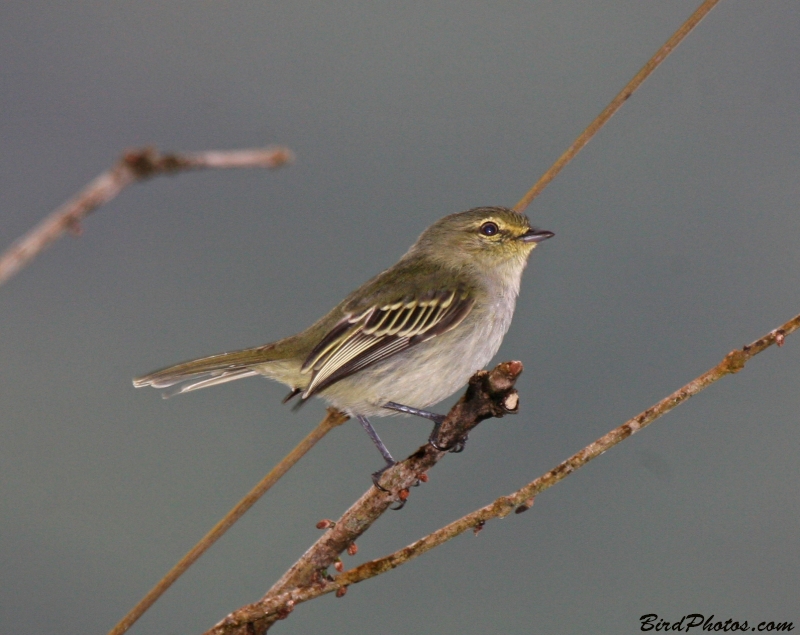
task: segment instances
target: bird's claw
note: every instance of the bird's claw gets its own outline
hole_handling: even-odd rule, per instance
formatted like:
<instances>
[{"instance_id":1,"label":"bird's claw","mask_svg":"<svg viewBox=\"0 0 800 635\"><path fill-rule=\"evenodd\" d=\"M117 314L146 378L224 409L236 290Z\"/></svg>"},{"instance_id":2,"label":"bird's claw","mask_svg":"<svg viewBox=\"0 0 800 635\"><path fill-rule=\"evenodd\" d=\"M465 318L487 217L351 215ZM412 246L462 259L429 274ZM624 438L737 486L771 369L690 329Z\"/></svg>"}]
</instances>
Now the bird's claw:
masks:
<instances>
[{"instance_id":1,"label":"bird's claw","mask_svg":"<svg viewBox=\"0 0 800 635\"><path fill-rule=\"evenodd\" d=\"M375 472L371 475L374 486L379 490L388 493L389 491L380 484L380 479L384 472L385 472L397 463L393 462L391 463L387 463L387 465L381 469Z\"/></svg>"},{"instance_id":2,"label":"bird's claw","mask_svg":"<svg viewBox=\"0 0 800 635\"><path fill-rule=\"evenodd\" d=\"M460 453L464 450L468 435L465 435L455 440L452 444L445 446L440 445L438 442L438 434L440 426L441 425L437 424L429 437L429 444L435 449L442 452Z\"/></svg>"}]
</instances>

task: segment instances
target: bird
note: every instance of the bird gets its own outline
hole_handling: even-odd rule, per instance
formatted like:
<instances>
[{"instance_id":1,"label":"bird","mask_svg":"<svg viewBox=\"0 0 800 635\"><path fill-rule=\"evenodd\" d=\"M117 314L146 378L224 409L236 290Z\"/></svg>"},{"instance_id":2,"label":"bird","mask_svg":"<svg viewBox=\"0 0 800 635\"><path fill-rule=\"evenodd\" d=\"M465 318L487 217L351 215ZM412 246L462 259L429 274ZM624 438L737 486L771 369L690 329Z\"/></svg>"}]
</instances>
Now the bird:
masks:
<instances>
[{"instance_id":1,"label":"bird","mask_svg":"<svg viewBox=\"0 0 800 635\"><path fill-rule=\"evenodd\" d=\"M286 384L291 389L284 402L298 397L298 407L315 395L361 423L387 464L373 475L373 481L396 462L380 439L368 418L401 415L418 415L435 421L431 442L435 444L435 433L444 417L425 409L452 395L495 356L511 323L522 277L530 253L541 242L554 236L553 232L534 228L526 215L504 207L480 207L445 216L427 228L396 264L366 282L311 326L297 334L264 345L183 362L134 379L133 386L165 389L164 398L258 375Z\"/></svg>"}]
</instances>

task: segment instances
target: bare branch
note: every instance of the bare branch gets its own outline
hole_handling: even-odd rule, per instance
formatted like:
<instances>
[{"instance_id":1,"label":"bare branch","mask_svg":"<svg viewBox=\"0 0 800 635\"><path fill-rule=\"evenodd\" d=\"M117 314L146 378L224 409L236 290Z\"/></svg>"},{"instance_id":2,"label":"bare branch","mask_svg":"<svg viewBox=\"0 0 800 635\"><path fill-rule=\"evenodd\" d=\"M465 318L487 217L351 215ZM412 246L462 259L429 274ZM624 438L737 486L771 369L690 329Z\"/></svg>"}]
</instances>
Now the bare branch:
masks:
<instances>
[{"instance_id":1,"label":"bare branch","mask_svg":"<svg viewBox=\"0 0 800 635\"><path fill-rule=\"evenodd\" d=\"M152 147L127 151L112 168L98 176L74 197L55 210L35 227L12 244L0 257L0 285L5 283L67 230L79 235L81 228L81 221L98 207L109 202L131 184L158 175L176 174L183 171L208 168L240 168L247 167L276 168L293 161L294 155L287 147L270 147L261 149L226 151L214 151L182 154L172 153L162 154Z\"/></svg>"},{"instance_id":2,"label":"bare branch","mask_svg":"<svg viewBox=\"0 0 800 635\"><path fill-rule=\"evenodd\" d=\"M358 524L374 499L389 496L373 488L360 498L342 517L260 601L243 607L230 614L204 635L262 634L277 620L286 618L297 604L331 592L341 596L347 587L395 568L469 530L480 531L488 520L505 517L513 510L520 513L530 509L536 495L554 485L576 470L725 376L739 372L752 357L774 344L782 346L786 337L800 327L800 314L754 342L728 354L719 364L589 445L548 472L509 495L499 497L490 504L466 515L407 546L387 556L365 563L333 578L328 577L325 570L330 563L330 553L343 551L342 541L345 536L357 536L367 529L373 518L364 526ZM300 563L318 563L317 575L307 582L303 576L292 576ZM429 445L421 448L401 465L405 466L424 451L433 448ZM358 532L350 533L352 526L359 526ZM320 553L328 553L326 558L318 558ZM505 394L517 396L513 390Z\"/></svg>"},{"instance_id":3,"label":"bare branch","mask_svg":"<svg viewBox=\"0 0 800 635\"><path fill-rule=\"evenodd\" d=\"M720 0L705 0L700 6L651 58L609 104L581 134L551 167L534 185L513 208L516 211L522 213L530 203L580 151L618 110L649 76L716 5Z\"/></svg>"},{"instance_id":4,"label":"bare branch","mask_svg":"<svg viewBox=\"0 0 800 635\"><path fill-rule=\"evenodd\" d=\"M386 472L380 482L385 491L372 487L345 512L257 603L242 608L231 614L209 631L209 635L257 634L264 633L272 623L288 614L294 604L290 600L297 591L307 588L327 589L330 583L327 578L327 568L395 502L404 501L410 487L425 479L425 473L447 453L427 443L405 460ZM518 405L517 394L513 386L522 371L522 363L514 361L502 363L490 372L480 371L471 378L466 393L450 411L441 427L438 440L442 447L448 447L457 442L465 440L469 432L483 420L516 412Z\"/></svg>"}]
</instances>

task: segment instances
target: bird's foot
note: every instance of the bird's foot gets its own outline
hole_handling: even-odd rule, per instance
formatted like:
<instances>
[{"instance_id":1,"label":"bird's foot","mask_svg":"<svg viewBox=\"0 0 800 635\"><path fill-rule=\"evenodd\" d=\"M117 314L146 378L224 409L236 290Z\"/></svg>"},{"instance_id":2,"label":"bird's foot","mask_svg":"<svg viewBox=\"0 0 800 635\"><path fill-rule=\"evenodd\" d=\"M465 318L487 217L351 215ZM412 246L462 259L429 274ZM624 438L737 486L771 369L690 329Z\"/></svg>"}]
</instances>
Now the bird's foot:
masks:
<instances>
[{"instance_id":1,"label":"bird's foot","mask_svg":"<svg viewBox=\"0 0 800 635\"><path fill-rule=\"evenodd\" d=\"M393 402L388 402L382 407L404 413L422 417L433 421L435 425L429 437L429 444L436 449L440 451L447 452L458 453L464 450L467 439L466 435L458 439L448 446L443 446L439 444L438 439L440 428L446 417L443 415Z\"/></svg>"},{"instance_id":2,"label":"bird's foot","mask_svg":"<svg viewBox=\"0 0 800 635\"><path fill-rule=\"evenodd\" d=\"M379 490L388 493L391 492L380 484L380 479L384 472L385 472L398 463L394 463L388 464L385 467L378 471L372 474L372 480L375 487ZM398 503L396 507L389 508L395 511L402 509L406 504L409 494L409 488L403 488L398 493ZM412 486L417 486L421 483L418 478Z\"/></svg>"},{"instance_id":3,"label":"bird's foot","mask_svg":"<svg viewBox=\"0 0 800 635\"><path fill-rule=\"evenodd\" d=\"M389 493L389 491L380 484L380 478L385 472L396 464L396 462L387 463L382 469L375 472L371 475L374 486L381 491Z\"/></svg>"},{"instance_id":4,"label":"bird's foot","mask_svg":"<svg viewBox=\"0 0 800 635\"><path fill-rule=\"evenodd\" d=\"M442 422L436 422L428 440L429 444L437 450L444 452L459 453L464 450L468 435L465 435L457 439L452 444L445 446L439 444L439 434Z\"/></svg>"}]
</instances>

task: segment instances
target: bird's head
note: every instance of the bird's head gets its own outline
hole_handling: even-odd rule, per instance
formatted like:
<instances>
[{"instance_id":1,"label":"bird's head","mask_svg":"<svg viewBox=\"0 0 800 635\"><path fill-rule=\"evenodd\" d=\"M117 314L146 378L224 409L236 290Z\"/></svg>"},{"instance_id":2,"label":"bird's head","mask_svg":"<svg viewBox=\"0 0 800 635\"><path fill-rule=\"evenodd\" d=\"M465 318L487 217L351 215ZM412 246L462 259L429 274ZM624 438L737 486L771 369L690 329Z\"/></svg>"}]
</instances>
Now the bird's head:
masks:
<instances>
[{"instance_id":1,"label":"bird's head","mask_svg":"<svg viewBox=\"0 0 800 635\"><path fill-rule=\"evenodd\" d=\"M553 232L537 229L531 226L527 217L510 209L499 207L482 207L449 215L436 222L423 232L410 251L430 257L453 268L476 267L484 271L507 269L522 270L531 251L541 242L553 236Z\"/></svg>"}]
</instances>

